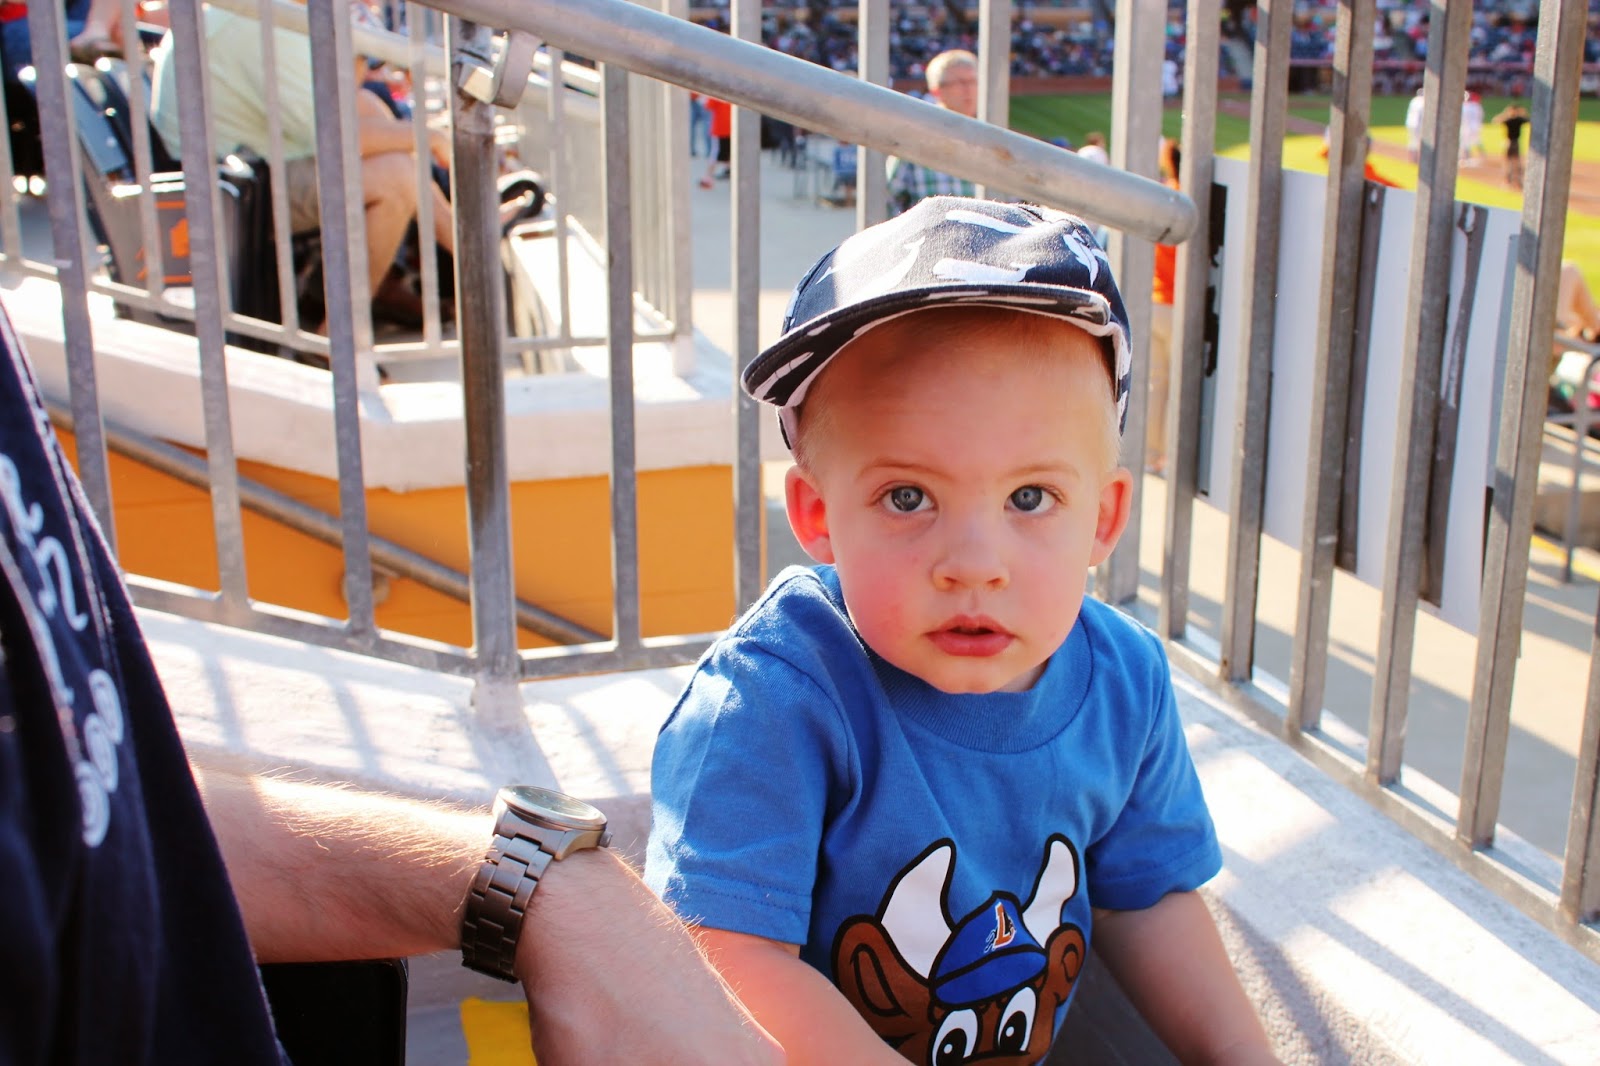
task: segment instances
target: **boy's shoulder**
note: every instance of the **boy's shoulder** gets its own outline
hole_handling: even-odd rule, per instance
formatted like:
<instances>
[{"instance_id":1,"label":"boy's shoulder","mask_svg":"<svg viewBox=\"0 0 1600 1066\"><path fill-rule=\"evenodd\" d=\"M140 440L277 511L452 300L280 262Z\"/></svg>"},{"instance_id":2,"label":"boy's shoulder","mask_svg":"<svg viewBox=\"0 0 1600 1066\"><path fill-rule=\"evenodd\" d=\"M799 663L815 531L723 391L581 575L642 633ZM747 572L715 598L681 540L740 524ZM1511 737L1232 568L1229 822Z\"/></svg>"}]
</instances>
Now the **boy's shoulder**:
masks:
<instances>
[{"instance_id":1,"label":"boy's shoulder","mask_svg":"<svg viewBox=\"0 0 1600 1066\"><path fill-rule=\"evenodd\" d=\"M788 566L774 577L758 599L727 631L727 637L746 640L782 642L799 636L835 632L841 627L849 630L850 624L837 574L832 566L810 566Z\"/></svg>"},{"instance_id":2,"label":"boy's shoulder","mask_svg":"<svg viewBox=\"0 0 1600 1066\"><path fill-rule=\"evenodd\" d=\"M843 705L852 701L847 695L875 685L874 665L845 608L836 573L832 566L792 566L777 574L754 604L707 649L688 688L692 690L701 678L714 677L743 688L778 689L827 696L821 703Z\"/></svg>"},{"instance_id":3,"label":"boy's shoulder","mask_svg":"<svg viewBox=\"0 0 1600 1066\"><path fill-rule=\"evenodd\" d=\"M1086 597L1081 606L1076 630L1087 642L1093 667L1090 677L1090 685L1125 684L1139 674L1166 674L1170 669L1163 644L1157 634L1129 614L1100 600Z\"/></svg>"}]
</instances>

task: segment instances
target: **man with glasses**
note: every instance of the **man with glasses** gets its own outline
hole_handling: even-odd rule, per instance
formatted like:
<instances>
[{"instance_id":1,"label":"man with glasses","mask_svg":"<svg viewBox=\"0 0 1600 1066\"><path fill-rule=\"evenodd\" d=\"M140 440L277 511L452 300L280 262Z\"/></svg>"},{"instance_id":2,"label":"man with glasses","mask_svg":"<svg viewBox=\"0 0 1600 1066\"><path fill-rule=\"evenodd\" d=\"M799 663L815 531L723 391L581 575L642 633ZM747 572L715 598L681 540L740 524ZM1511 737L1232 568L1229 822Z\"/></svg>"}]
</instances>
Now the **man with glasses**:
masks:
<instances>
[{"instance_id":1,"label":"man with glasses","mask_svg":"<svg viewBox=\"0 0 1600 1066\"><path fill-rule=\"evenodd\" d=\"M941 107L973 118L977 116L978 94L978 60L972 52L964 50L947 50L933 57L926 67L926 79L931 99ZM892 155L887 161L887 181L892 213L898 215L925 198L938 195L975 196L974 183Z\"/></svg>"}]
</instances>

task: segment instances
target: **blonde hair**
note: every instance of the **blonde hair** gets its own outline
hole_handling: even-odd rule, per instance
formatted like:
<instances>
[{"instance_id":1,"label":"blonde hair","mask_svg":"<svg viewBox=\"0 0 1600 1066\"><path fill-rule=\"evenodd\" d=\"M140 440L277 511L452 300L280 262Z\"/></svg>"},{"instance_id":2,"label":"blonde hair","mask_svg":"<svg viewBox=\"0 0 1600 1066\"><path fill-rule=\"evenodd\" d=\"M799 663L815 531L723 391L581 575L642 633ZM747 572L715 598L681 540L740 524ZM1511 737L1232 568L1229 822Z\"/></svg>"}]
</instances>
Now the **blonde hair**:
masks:
<instances>
[{"instance_id":1,"label":"blonde hair","mask_svg":"<svg viewBox=\"0 0 1600 1066\"><path fill-rule=\"evenodd\" d=\"M878 362L880 371L887 372L927 351L946 345L956 336L1004 346L1023 356L1043 360L1062 356L1061 329L1079 330L1073 324L1061 318L1018 309L966 306L932 307L899 316L872 328L839 350L808 387L806 398L797 413L792 451L796 464L805 469L813 469L819 442L826 440L834 416L828 389L830 373L841 357L847 357L863 335L872 337L875 345L869 354ZM1118 464L1121 441L1119 411L1105 342L1086 333L1106 383L1103 435L1108 468Z\"/></svg>"},{"instance_id":2,"label":"blonde hair","mask_svg":"<svg viewBox=\"0 0 1600 1066\"><path fill-rule=\"evenodd\" d=\"M939 53L930 60L925 71L926 83L930 90L938 89L943 83L946 72L951 66L968 67L976 71L978 67L978 60L975 54L970 51L959 49L954 49Z\"/></svg>"}]
</instances>

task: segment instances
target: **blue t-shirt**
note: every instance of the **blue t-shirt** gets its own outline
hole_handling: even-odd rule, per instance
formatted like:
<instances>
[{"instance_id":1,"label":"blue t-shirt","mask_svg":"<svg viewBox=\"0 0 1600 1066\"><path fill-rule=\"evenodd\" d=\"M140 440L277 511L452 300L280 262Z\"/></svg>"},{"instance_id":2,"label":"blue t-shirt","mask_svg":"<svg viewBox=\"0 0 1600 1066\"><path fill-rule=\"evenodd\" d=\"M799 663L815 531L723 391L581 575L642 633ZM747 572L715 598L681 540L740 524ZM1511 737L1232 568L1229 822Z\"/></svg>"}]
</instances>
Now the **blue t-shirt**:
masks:
<instances>
[{"instance_id":1,"label":"blue t-shirt","mask_svg":"<svg viewBox=\"0 0 1600 1066\"><path fill-rule=\"evenodd\" d=\"M1070 635L1028 692L951 696L890 665L865 647L849 620L833 568L785 570L748 614L706 653L658 739L653 766L653 821L645 877L682 916L712 927L799 945L802 958L831 979L879 1034L915 1062L959 1061L981 1052L1015 1064L1042 1060L1069 999L1091 935L1092 908L1142 909L1169 893L1196 888L1220 870L1220 852L1176 711L1167 660L1156 637L1110 607L1087 600Z\"/></svg>"},{"instance_id":2,"label":"blue t-shirt","mask_svg":"<svg viewBox=\"0 0 1600 1066\"><path fill-rule=\"evenodd\" d=\"M0 311L0 1063L178 1065L222 1062L278 1066L283 1062L236 903L159 683L111 557L50 428L11 326Z\"/></svg>"}]
</instances>

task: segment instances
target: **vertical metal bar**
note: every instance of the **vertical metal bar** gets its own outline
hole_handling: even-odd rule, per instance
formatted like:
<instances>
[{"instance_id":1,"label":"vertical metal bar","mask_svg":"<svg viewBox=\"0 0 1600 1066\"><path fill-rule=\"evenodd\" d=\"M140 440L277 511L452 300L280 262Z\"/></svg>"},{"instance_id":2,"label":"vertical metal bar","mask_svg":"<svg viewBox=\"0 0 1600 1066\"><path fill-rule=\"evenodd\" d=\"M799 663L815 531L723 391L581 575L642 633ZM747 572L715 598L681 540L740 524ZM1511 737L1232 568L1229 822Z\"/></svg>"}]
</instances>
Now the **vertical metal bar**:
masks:
<instances>
[{"instance_id":1,"label":"vertical metal bar","mask_svg":"<svg viewBox=\"0 0 1600 1066\"><path fill-rule=\"evenodd\" d=\"M333 388L334 421L345 566L344 589L352 633L376 637L360 429L359 394L354 347L353 294L366 291L367 274L343 255L355 243L338 240L342 222L353 225L365 206L351 192L360 188L359 164L355 159L354 78L348 6L336 0L312 0L307 9L315 95L322 100L335 99L338 105L318 110L316 125L319 191L324 232L331 236L324 243L328 330Z\"/></svg>"},{"instance_id":2,"label":"vertical metal bar","mask_svg":"<svg viewBox=\"0 0 1600 1066\"><path fill-rule=\"evenodd\" d=\"M667 220L670 207L670 187L656 178L668 172L669 144L681 130L667 124L673 115L671 101L680 91L652 79L634 79L643 88L641 113L656 117L643 125L649 130L651 144L647 158L648 170L641 181L636 175L635 185L644 189L648 198L649 217L644 222L644 231L648 239L649 283L645 291L650 306L663 311L669 307L670 251Z\"/></svg>"},{"instance_id":3,"label":"vertical metal bar","mask_svg":"<svg viewBox=\"0 0 1600 1066\"><path fill-rule=\"evenodd\" d=\"M858 76L862 81L885 86L891 85L890 48L890 5L874 0L858 0ZM858 145L857 163L856 227L860 230L888 218L886 157L884 153Z\"/></svg>"},{"instance_id":4,"label":"vertical metal bar","mask_svg":"<svg viewBox=\"0 0 1600 1066\"><path fill-rule=\"evenodd\" d=\"M276 252L281 324L290 336L299 328L297 290L293 260L291 224L281 116L276 42L276 33L273 23L273 0L258 0L257 13L261 39L262 69L268 73L264 80L264 100L268 139L268 167L273 176L271 187L274 244Z\"/></svg>"},{"instance_id":5,"label":"vertical metal bar","mask_svg":"<svg viewBox=\"0 0 1600 1066\"><path fill-rule=\"evenodd\" d=\"M364 202L359 195L361 167L355 112L356 80L347 5L339 0L308 0L308 20L314 20L320 4L328 2L331 21L310 21L315 86L322 99L335 101L335 106L317 109L318 188L322 222L325 288L328 294L328 332L331 365L348 358L356 364L359 385L375 389L378 383L372 351L374 342L370 306L371 291ZM339 305L348 303L349 317L344 319ZM334 163L342 163L342 169L335 175Z\"/></svg>"},{"instance_id":6,"label":"vertical metal bar","mask_svg":"<svg viewBox=\"0 0 1600 1066\"><path fill-rule=\"evenodd\" d=\"M227 618L248 618L247 587L244 568L240 497L227 382L223 327L224 293L215 163L207 115L207 59L200 4L176 4L169 8L185 182L195 314L213 521L219 570L222 611Z\"/></svg>"},{"instance_id":7,"label":"vertical metal bar","mask_svg":"<svg viewBox=\"0 0 1600 1066\"><path fill-rule=\"evenodd\" d=\"M1360 254L1373 58L1375 0L1341 0L1338 8L1332 110L1329 132L1329 179L1327 187L1308 458L1297 607L1285 731L1291 735L1319 726L1326 681L1334 567L1344 467L1356 290L1347 281L1356 275Z\"/></svg>"},{"instance_id":8,"label":"vertical metal bar","mask_svg":"<svg viewBox=\"0 0 1600 1066\"><path fill-rule=\"evenodd\" d=\"M1154 254L1153 243L1123 233L1113 233L1109 257L1121 289L1131 328L1133 395L1129 397L1121 461L1140 473L1135 475L1127 534L1099 572L1097 594L1109 603L1127 602L1137 595L1139 580L1139 530L1142 518L1142 478L1146 417L1148 412L1149 330ZM1146 177L1156 177L1161 133L1162 97L1151 88L1159 84L1168 5L1162 0L1117 0L1116 25L1129 28L1116 36L1113 81L1111 158L1114 167Z\"/></svg>"},{"instance_id":9,"label":"vertical metal bar","mask_svg":"<svg viewBox=\"0 0 1600 1066\"><path fill-rule=\"evenodd\" d=\"M1573 427L1574 438L1570 468L1571 480L1567 495L1567 504L1562 538L1563 550L1562 583L1571 582L1581 516L1582 482L1586 463L1587 443L1592 422L1590 410L1591 378L1600 360L1600 355L1591 355L1585 367L1573 413Z\"/></svg>"},{"instance_id":10,"label":"vertical metal bar","mask_svg":"<svg viewBox=\"0 0 1600 1066\"><path fill-rule=\"evenodd\" d=\"M1560 912L1571 922L1591 922L1600 916L1600 812L1600 612L1598 612L1591 640L1590 669L1566 845L1559 905Z\"/></svg>"},{"instance_id":11,"label":"vertical metal bar","mask_svg":"<svg viewBox=\"0 0 1600 1066\"><path fill-rule=\"evenodd\" d=\"M739 374L759 355L760 218L759 175L755 170L759 147L758 115L748 109L735 107L734 114L731 278L735 319L735 365ZM758 407L736 384L732 391L734 408L735 606L739 612L756 600L763 584L762 552L764 501L761 482ZM739 39L760 41L760 0L732 0L732 35Z\"/></svg>"},{"instance_id":12,"label":"vertical metal bar","mask_svg":"<svg viewBox=\"0 0 1600 1066\"><path fill-rule=\"evenodd\" d=\"M423 308L423 341L428 351L437 351L442 338L439 270L435 232L432 161L428 131L423 73L425 65L421 19L408 19L409 60L413 78L412 129L418 188L416 224L420 245L420 270Z\"/></svg>"},{"instance_id":13,"label":"vertical metal bar","mask_svg":"<svg viewBox=\"0 0 1600 1066\"><path fill-rule=\"evenodd\" d=\"M454 211L459 239L455 264L466 445L465 482L468 508L474 642L480 686L502 690L507 680L520 677L514 603L515 591L505 419L505 393L503 371L504 276L495 250L499 239L492 145L492 106L460 92L450 91L454 168L452 178ZM467 57L488 57L490 30L451 16L445 32L455 79Z\"/></svg>"},{"instance_id":14,"label":"vertical metal bar","mask_svg":"<svg viewBox=\"0 0 1600 1066\"><path fill-rule=\"evenodd\" d=\"M1364 436L1365 404L1376 279L1386 187L1369 181L1364 190L1360 222L1360 243L1355 278L1355 305L1350 358L1345 448L1335 561L1337 566L1353 571L1357 568L1361 475L1361 453Z\"/></svg>"},{"instance_id":15,"label":"vertical metal bar","mask_svg":"<svg viewBox=\"0 0 1600 1066\"><path fill-rule=\"evenodd\" d=\"M272 174L272 237L278 260L278 311L284 330L292 335L299 327L299 294L294 281L294 243L290 228L290 185L283 161L283 118L278 105L278 86L277 31L272 23L272 0L257 0L256 17L261 25L261 70L267 70L265 81L267 122L267 166Z\"/></svg>"},{"instance_id":16,"label":"vertical metal bar","mask_svg":"<svg viewBox=\"0 0 1600 1066\"><path fill-rule=\"evenodd\" d=\"M96 516L110 539L114 534L110 479L98 395L93 336L88 306L89 258L82 179L73 109L68 94L79 90L68 85L64 19L57 4L32 4L27 13L37 75L36 88L45 170L49 176L47 201L61 300L72 414L75 428L79 476Z\"/></svg>"},{"instance_id":17,"label":"vertical metal bar","mask_svg":"<svg viewBox=\"0 0 1600 1066\"><path fill-rule=\"evenodd\" d=\"M676 131L671 138L667 173L668 209L667 225L670 231L672 299L670 311L674 323L675 349L674 369L682 375L692 371L693 345L692 282L693 274L690 177L689 108L687 91L677 90L669 93L669 128ZM686 21L690 16L689 0L667 0L667 13Z\"/></svg>"},{"instance_id":18,"label":"vertical metal bar","mask_svg":"<svg viewBox=\"0 0 1600 1066\"><path fill-rule=\"evenodd\" d=\"M135 179L145 194L139 197L138 209L146 275L146 289L154 297L160 297L165 288L164 241L160 233L157 209L151 178L153 152L149 121L149 93L142 73L146 68L146 54L140 36L134 29L137 22L137 6L134 0L121 0L118 7L124 32L123 45L127 72L127 94L132 138Z\"/></svg>"},{"instance_id":19,"label":"vertical metal bar","mask_svg":"<svg viewBox=\"0 0 1600 1066\"><path fill-rule=\"evenodd\" d=\"M1244 275L1251 283L1240 342L1242 361L1235 412L1234 443L1225 603L1221 629L1219 675L1230 683L1248 681L1252 674L1267 455L1266 450L1281 225L1282 149L1286 120L1291 22L1295 13L1291 0L1266 0L1257 7L1260 24L1255 50L1250 126L1252 131L1247 195L1249 210L1246 223Z\"/></svg>"},{"instance_id":20,"label":"vertical metal bar","mask_svg":"<svg viewBox=\"0 0 1600 1066\"><path fill-rule=\"evenodd\" d=\"M19 209L21 194L17 189L17 176L8 135L0 146L0 257L8 270L19 265L25 259L22 242ZM4 93L0 91L0 129L10 130L11 121L4 97Z\"/></svg>"},{"instance_id":21,"label":"vertical metal bar","mask_svg":"<svg viewBox=\"0 0 1600 1066\"><path fill-rule=\"evenodd\" d=\"M656 155L660 131L652 108L648 78L629 79L630 114L645 116L645 121L630 124L630 186L638 191L643 204L642 209L633 211L633 258L635 291L646 302L652 302L659 278L655 255L656 247L652 238L652 225L658 216L657 206L651 201L657 185L651 180L658 172L659 161Z\"/></svg>"},{"instance_id":22,"label":"vertical metal bar","mask_svg":"<svg viewBox=\"0 0 1600 1066\"><path fill-rule=\"evenodd\" d=\"M569 210L577 197L569 195L568 183L575 180L566 162L565 78L563 68L566 53L556 47L548 49L552 82L548 105L550 140L549 164L555 196L555 226L557 278L557 303L560 326L559 333L561 337L571 337L571 304L569 254Z\"/></svg>"},{"instance_id":23,"label":"vertical metal bar","mask_svg":"<svg viewBox=\"0 0 1600 1066\"><path fill-rule=\"evenodd\" d=\"M1550 349L1569 201L1581 58L1585 37L1586 5L1578 0L1550 0L1541 7L1532 86L1532 111L1521 232L1516 245L1515 273L1507 346L1505 397L1493 475L1472 702L1468 714L1457 837L1471 847L1491 842L1498 814L1516 662L1520 649L1535 490L1542 446ZM1587 843L1575 849L1569 836L1562 906L1592 905L1599 891L1591 823ZM1592 768L1597 740L1592 730L1594 680L1591 666L1591 697L1580 764ZM1572 827L1577 831L1579 810L1575 803Z\"/></svg>"},{"instance_id":24,"label":"vertical metal bar","mask_svg":"<svg viewBox=\"0 0 1600 1066\"><path fill-rule=\"evenodd\" d=\"M984 122L1009 129L1009 114L1012 0L979 0L978 99L977 117ZM990 197L987 186L977 185L974 193L981 198ZM1120 56L1121 43L1119 39L1118 46Z\"/></svg>"},{"instance_id":25,"label":"vertical metal bar","mask_svg":"<svg viewBox=\"0 0 1600 1066\"><path fill-rule=\"evenodd\" d=\"M611 498L613 531L614 639L624 653L638 648L640 641L640 584L639 580L636 454L636 431L633 390L633 266L631 193L628 164L629 140L628 71L614 64L602 64L602 136L604 156L606 260L609 265L607 290L612 444Z\"/></svg>"},{"instance_id":26,"label":"vertical metal bar","mask_svg":"<svg viewBox=\"0 0 1600 1066\"><path fill-rule=\"evenodd\" d=\"M1400 424L1398 428L1382 589L1384 606L1380 621L1368 736L1367 771L1369 779L1386 786L1397 780L1401 768L1423 557L1424 505L1431 465L1440 376L1447 326L1461 101L1464 94L1472 7L1435 0L1431 4L1421 159L1409 271L1414 287L1407 309L1404 355L1398 405ZM1543 339L1548 352L1549 333Z\"/></svg>"},{"instance_id":27,"label":"vertical metal bar","mask_svg":"<svg viewBox=\"0 0 1600 1066\"><path fill-rule=\"evenodd\" d=\"M1194 234L1177 248L1168 423L1168 490L1157 627L1163 637L1177 639L1186 632L1192 547L1193 508L1196 491L1208 285L1210 273L1211 212L1219 70L1220 0L1191 0L1187 14L1180 186L1196 203L1198 222Z\"/></svg>"}]
</instances>

